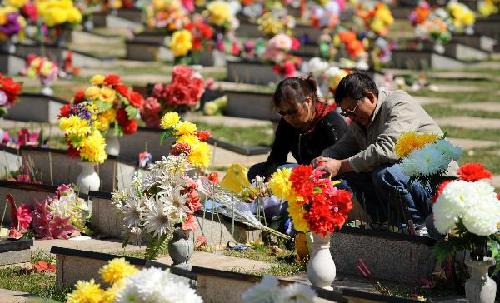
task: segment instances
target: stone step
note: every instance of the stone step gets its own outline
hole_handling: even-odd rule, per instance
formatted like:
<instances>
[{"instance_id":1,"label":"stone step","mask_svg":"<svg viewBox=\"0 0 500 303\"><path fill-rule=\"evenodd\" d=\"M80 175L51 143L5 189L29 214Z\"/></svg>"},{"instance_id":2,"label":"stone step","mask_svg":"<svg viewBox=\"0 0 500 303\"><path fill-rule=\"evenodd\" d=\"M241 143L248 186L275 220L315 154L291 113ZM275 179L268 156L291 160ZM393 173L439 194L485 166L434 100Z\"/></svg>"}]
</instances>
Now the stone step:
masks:
<instances>
[{"instance_id":1,"label":"stone step","mask_svg":"<svg viewBox=\"0 0 500 303\"><path fill-rule=\"evenodd\" d=\"M479 148L485 148L495 146L499 143L494 141L480 140L471 139L459 138L446 138L452 143L457 145L466 150L469 150Z\"/></svg>"},{"instance_id":2,"label":"stone step","mask_svg":"<svg viewBox=\"0 0 500 303\"><path fill-rule=\"evenodd\" d=\"M473 129L500 129L500 119L469 117L458 116L456 117L442 117L433 119L440 125L443 126L457 127Z\"/></svg>"},{"instance_id":3,"label":"stone step","mask_svg":"<svg viewBox=\"0 0 500 303\"><path fill-rule=\"evenodd\" d=\"M56 239L52 240L35 240L32 247L32 251L40 250L49 253L53 246L75 249L86 251L92 251L110 253L144 251L146 246L140 247L142 246L129 245L122 247L121 241L115 240L104 240L92 239L78 240L78 238L73 238L75 239L65 240Z\"/></svg>"},{"instance_id":4,"label":"stone step","mask_svg":"<svg viewBox=\"0 0 500 303\"><path fill-rule=\"evenodd\" d=\"M0 289L0 302L5 303L35 303L39 302L50 303L56 303L56 301L51 300L47 299L43 299L32 295L26 292L17 291L2 289Z\"/></svg>"},{"instance_id":5,"label":"stone step","mask_svg":"<svg viewBox=\"0 0 500 303\"><path fill-rule=\"evenodd\" d=\"M492 102L480 102L462 103L454 104L453 107L462 109L478 111L500 113L500 102L490 101Z\"/></svg>"}]
</instances>

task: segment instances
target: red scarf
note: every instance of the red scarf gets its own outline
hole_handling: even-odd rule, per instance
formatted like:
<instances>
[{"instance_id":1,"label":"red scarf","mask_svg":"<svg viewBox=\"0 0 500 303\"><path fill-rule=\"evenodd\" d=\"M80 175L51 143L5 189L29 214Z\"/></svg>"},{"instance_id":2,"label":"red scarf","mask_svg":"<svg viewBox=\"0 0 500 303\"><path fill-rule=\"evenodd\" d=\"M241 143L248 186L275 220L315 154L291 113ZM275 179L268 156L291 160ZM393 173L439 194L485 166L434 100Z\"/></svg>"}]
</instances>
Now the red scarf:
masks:
<instances>
[{"instance_id":1,"label":"red scarf","mask_svg":"<svg viewBox=\"0 0 500 303\"><path fill-rule=\"evenodd\" d=\"M315 114L311 124L309 128L304 131L304 133L308 133L313 131L315 128L318 122L328 114L336 109L337 106L336 103L328 104L323 101L319 101L315 103Z\"/></svg>"}]
</instances>

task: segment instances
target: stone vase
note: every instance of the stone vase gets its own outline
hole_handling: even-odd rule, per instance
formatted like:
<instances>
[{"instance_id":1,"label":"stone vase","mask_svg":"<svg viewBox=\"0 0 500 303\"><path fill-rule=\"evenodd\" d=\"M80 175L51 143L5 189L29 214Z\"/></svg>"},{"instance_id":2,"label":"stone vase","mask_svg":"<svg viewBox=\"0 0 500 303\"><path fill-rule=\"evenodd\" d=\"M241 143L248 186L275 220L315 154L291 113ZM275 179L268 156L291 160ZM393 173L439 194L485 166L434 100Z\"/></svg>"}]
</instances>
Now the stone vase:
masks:
<instances>
[{"instance_id":1,"label":"stone vase","mask_svg":"<svg viewBox=\"0 0 500 303\"><path fill-rule=\"evenodd\" d=\"M192 270L192 265L190 261L194 250L193 243L189 238L189 230L182 230L181 227L177 227L174 231L171 239L168 243L168 252L173 262L172 266L188 270Z\"/></svg>"},{"instance_id":2,"label":"stone vase","mask_svg":"<svg viewBox=\"0 0 500 303\"><path fill-rule=\"evenodd\" d=\"M436 40L434 44L433 49L434 51L440 54L443 54L445 50L444 46L442 42L443 41L437 40Z\"/></svg>"},{"instance_id":3,"label":"stone vase","mask_svg":"<svg viewBox=\"0 0 500 303\"><path fill-rule=\"evenodd\" d=\"M95 191L99 190L100 184L100 178L94 168L93 163L83 161L78 164L81 166L81 172L77 178L77 185L81 193L86 194L86 195L91 191Z\"/></svg>"},{"instance_id":4,"label":"stone vase","mask_svg":"<svg viewBox=\"0 0 500 303\"><path fill-rule=\"evenodd\" d=\"M120 143L118 137L115 132L112 130L107 133L106 140L106 153L109 155L114 156L118 156L120 153Z\"/></svg>"},{"instance_id":5,"label":"stone vase","mask_svg":"<svg viewBox=\"0 0 500 303\"><path fill-rule=\"evenodd\" d=\"M491 266L495 265L495 260L490 257L485 257L483 261L479 261L467 260L465 262L469 270L470 278L466 281L465 285L465 289L466 297L470 303L491 303L495 302L497 287L496 282L491 279L488 275L488 270Z\"/></svg>"},{"instance_id":6,"label":"stone vase","mask_svg":"<svg viewBox=\"0 0 500 303\"><path fill-rule=\"evenodd\" d=\"M53 91L51 87L49 85L43 84L43 86L41 92L42 94L47 96L51 96L53 95Z\"/></svg>"},{"instance_id":7,"label":"stone vase","mask_svg":"<svg viewBox=\"0 0 500 303\"><path fill-rule=\"evenodd\" d=\"M307 266L307 276L313 286L325 289L326 290L333 290L332 286L331 286L336 276L336 267L330 251L330 234L327 234L325 238L321 234L312 233L312 237L313 239L311 256Z\"/></svg>"}]
</instances>

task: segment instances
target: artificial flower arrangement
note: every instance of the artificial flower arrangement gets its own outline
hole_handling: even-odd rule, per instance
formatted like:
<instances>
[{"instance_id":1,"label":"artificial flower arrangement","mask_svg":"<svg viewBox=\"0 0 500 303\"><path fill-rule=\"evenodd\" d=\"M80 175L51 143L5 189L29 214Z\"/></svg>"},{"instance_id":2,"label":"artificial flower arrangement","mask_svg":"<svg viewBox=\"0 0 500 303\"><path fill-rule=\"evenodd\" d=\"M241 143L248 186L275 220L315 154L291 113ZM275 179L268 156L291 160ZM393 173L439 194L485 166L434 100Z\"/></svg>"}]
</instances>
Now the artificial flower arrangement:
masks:
<instances>
[{"instance_id":1,"label":"artificial flower arrangement","mask_svg":"<svg viewBox=\"0 0 500 303\"><path fill-rule=\"evenodd\" d=\"M470 254L470 258L475 261L482 261L488 250L492 251L494 258L499 259L498 248L500 241L499 227L500 223L500 195L496 194L494 187L486 180L491 179L492 175L481 163L466 163L458 169L458 180L446 181L440 185L432 207L434 224L437 231L445 237L434 246L434 251L439 261L443 261L447 256L452 256L461 251L468 250Z\"/></svg>"},{"instance_id":2,"label":"artificial flower arrangement","mask_svg":"<svg viewBox=\"0 0 500 303\"><path fill-rule=\"evenodd\" d=\"M267 275L262 278L261 282L247 289L242 295L242 303L260 303L264 302L273 303L297 302L306 303L312 303L317 302L317 296L313 289L308 285L303 284L296 282L280 288L279 281L273 276L267 276Z\"/></svg>"},{"instance_id":3,"label":"artificial flower arrangement","mask_svg":"<svg viewBox=\"0 0 500 303\"><path fill-rule=\"evenodd\" d=\"M23 204L17 206L12 196L8 194L7 201L11 209L12 227L9 232L9 236L13 238L19 238L28 232L38 239L66 239L77 236L83 233L89 235L90 231L86 225L90 218L90 211L86 201L78 197L78 194L72 186L63 184L57 188L55 196L49 196L44 201L35 203L34 209L30 209L29 205Z\"/></svg>"},{"instance_id":4,"label":"artificial flower arrangement","mask_svg":"<svg viewBox=\"0 0 500 303\"><path fill-rule=\"evenodd\" d=\"M356 60L364 59L367 55L367 51L363 42L360 38L359 40L357 33L352 31L340 31L334 36L333 40L333 44L336 48L341 47L347 52L347 54L351 59Z\"/></svg>"},{"instance_id":5,"label":"artificial flower arrangement","mask_svg":"<svg viewBox=\"0 0 500 303\"><path fill-rule=\"evenodd\" d=\"M310 166L299 165L291 169L280 169L272 175L269 181L269 185L273 194L283 200L288 201L288 212L297 231L307 232L310 231L314 233L326 236L341 228L346 221L348 216L348 212L352 209L352 193L348 191L336 188L329 176L324 176L324 172L314 169Z\"/></svg>"},{"instance_id":6,"label":"artificial flower arrangement","mask_svg":"<svg viewBox=\"0 0 500 303\"><path fill-rule=\"evenodd\" d=\"M219 33L226 33L235 30L238 26L238 20L236 17L236 13L228 2L220 1L213 1L208 4L203 14L206 16L208 24L214 27L215 31Z\"/></svg>"},{"instance_id":7,"label":"artificial flower arrangement","mask_svg":"<svg viewBox=\"0 0 500 303\"><path fill-rule=\"evenodd\" d=\"M40 57L32 55L28 55L27 60L28 66L25 72L26 76L33 78L37 77L43 87L42 89L42 93L48 95L52 95L52 90L49 86L58 78L58 68L56 64L45 57Z\"/></svg>"},{"instance_id":8,"label":"artificial flower arrangement","mask_svg":"<svg viewBox=\"0 0 500 303\"><path fill-rule=\"evenodd\" d=\"M310 14L311 22L312 26L319 28L327 28L328 30L332 30L336 27L340 20L339 15L343 9L346 4L342 1L328 1L320 0L318 1L310 1L307 10Z\"/></svg>"},{"instance_id":9,"label":"artificial flower arrangement","mask_svg":"<svg viewBox=\"0 0 500 303\"><path fill-rule=\"evenodd\" d=\"M147 25L149 28L160 29L164 29L168 32L172 32L184 29L187 24L189 23L189 19L186 11L183 7L181 1L177 0L153 0L146 8L147 21Z\"/></svg>"},{"instance_id":10,"label":"artificial flower arrangement","mask_svg":"<svg viewBox=\"0 0 500 303\"><path fill-rule=\"evenodd\" d=\"M281 33L291 36L293 35L293 30L296 24L295 18L287 14L285 10L274 10L269 12L264 13L261 17L257 19L258 28L267 38L271 38Z\"/></svg>"},{"instance_id":11,"label":"artificial flower arrangement","mask_svg":"<svg viewBox=\"0 0 500 303\"><path fill-rule=\"evenodd\" d=\"M419 134L415 132L404 132L398 139L395 146L395 152L397 156L401 158L400 166L404 174L410 177L410 181L417 181L430 186L431 189L435 190L442 177L442 174L446 172L451 162L459 160L461 153L461 149L455 146L445 139L445 136L441 136L434 134Z\"/></svg>"},{"instance_id":12,"label":"artificial flower arrangement","mask_svg":"<svg viewBox=\"0 0 500 303\"><path fill-rule=\"evenodd\" d=\"M394 20L391 12L387 4L381 1L376 1L374 2L362 2L358 5L357 9L356 14L364 23L366 29L374 33L379 36L385 36L388 34L390 26L393 24Z\"/></svg>"},{"instance_id":13,"label":"artificial flower arrangement","mask_svg":"<svg viewBox=\"0 0 500 303\"><path fill-rule=\"evenodd\" d=\"M185 27L185 29L191 32L192 36L192 55L197 54L203 50L211 51L213 47L212 42L213 34L213 30L211 26L207 23L201 15L194 15L189 23Z\"/></svg>"},{"instance_id":14,"label":"artificial flower arrangement","mask_svg":"<svg viewBox=\"0 0 500 303\"><path fill-rule=\"evenodd\" d=\"M174 32L171 38L170 44L170 48L174 57L174 63L178 64L180 63L189 64L191 59L189 56L191 51L193 47L193 36L190 30L183 29Z\"/></svg>"},{"instance_id":15,"label":"artificial flower arrangement","mask_svg":"<svg viewBox=\"0 0 500 303\"><path fill-rule=\"evenodd\" d=\"M428 2L422 1L412 14L415 16L412 20L412 24L415 28L416 37L421 41L430 40L435 41L437 46L436 51L441 52L445 51L441 45L451 41L451 21L450 16L446 10L442 8L438 8L430 11Z\"/></svg>"},{"instance_id":16,"label":"artificial flower arrangement","mask_svg":"<svg viewBox=\"0 0 500 303\"><path fill-rule=\"evenodd\" d=\"M106 146L105 140L100 130L101 126L97 118L98 110L98 106L94 102L88 101L83 101L78 103L72 104L62 107L59 117L59 127L65 134L66 141L68 145L68 153L72 156L80 157L84 161L96 164L102 163L107 159Z\"/></svg>"},{"instance_id":17,"label":"artificial flower arrangement","mask_svg":"<svg viewBox=\"0 0 500 303\"><path fill-rule=\"evenodd\" d=\"M425 22L429 16L431 12L430 4L427 1L423 0L418 3L417 7L415 7L414 11L413 9L409 16L410 21L413 26L416 26Z\"/></svg>"},{"instance_id":18,"label":"artificial flower arrangement","mask_svg":"<svg viewBox=\"0 0 500 303\"><path fill-rule=\"evenodd\" d=\"M81 23L82 19L82 15L78 8L74 6L72 0L47 0L45 1L36 1L38 15L41 21L47 26L49 38L57 43L62 42L64 31L71 28L71 27Z\"/></svg>"},{"instance_id":19,"label":"artificial flower arrangement","mask_svg":"<svg viewBox=\"0 0 500 303\"><path fill-rule=\"evenodd\" d=\"M185 153L181 153L177 155L170 155L150 165L146 172L136 172L131 186L127 191L113 193L113 204L123 216L124 224L129 235L145 236L148 244L145 255L145 259L155 259L167 240L178 227L187 232L198 229L193 213L201 209L202 205L197 190L197 183L187 174L194 168L189 161Z\"/></svg>"},{"instance_id":20,"label":"artificial flower arrangement","mask_svg":"<svg viewBox=\"0 0 500 303\"><path fill-rule=\"evenodd\" d=\"M7 41L17 40L12 38L16 37L18 41L24 39L26 26L27 26L26 21L23 16L19 13L17 8L9 6L0 6L0 43L4 43Z\"/></svg>"},{"instance_id":21,"label":"artificial flower arrangement","mask_svg":"<svg viewBox=\"0 0 500 303\"><path fill-rule=\"evenodd\" d=\"M499 12L499 7L500 1L498 0L487 0L479 3L478 11L481 16L483 17L487 17L491 15Z\"/></svg>"},{"instance_id":22,"label":"artificial flower arrangement","mask_svg":"<svg viewBox=\"0 0 500 303\"><path fill-rule=\"evenodd\" d=\"M473 27L475 20L475 16L473 11L465 5L465 4L453 1L449 1L446 7L451 19L452 32L465 32L469 34L473 34Z\"/></svg>"},{"instance_id":23,"label":"artificial flower arrangement","mask_svg":"<svg viewBox=\"0 0 500 303\"><path fill-rule=\"evenodd\" d=\"M196 108L199 104L201 97L205 90L205 82L201 74L195 71L190 67L182 65L176 65L172 71L172 81L167 84L158 83L154 85L152 92L152 96L146 99L141 114L147 126L152 127L159 127L161 118L163 113L173 111L182 112L186 112Z\"/></svg>"},{"instance_id":24,"label":"artificial flower arrangement","mask_svg":"<svg viewBox=\"0 0 500 303\"><path fill-rule=\"evenodd\" d=\"M78 303L87 302L106 303L131 302L131 298L135 298L133 302L138 302L158 303L162 302L191 303L202 303L202 298L196 294L195 290L191 288L185 279L166 271L153 267L139 270L128 262L123 258L115 258L109 262L99 270L100 277L103 283L102 287L92 279L89 281L78 281L75 288L67 297L67 303Z\"/></svg>"},{"instance_id":25,"label":"artificial flower arrangement","mask_svg":"<svg viewBox=\"0 0 500 303\"><path fill-rule=\"evenodd\" d=\"M282 33L280 33L269 40L266 46L265 51L263 55L264 60L268 60L274 63L273 71L278 74L284 77L290 77L295 75L298 67L302 64L300 57L296 57L288 53L292 50L297 50L300 46L297 40L290 37Z\"/></svg>"},{"instance_id":26,"label":"artificial flower arrangement","mask_svg":"<svg viewBox=\"0 0 500 303\"><path fill-rule=\"evenodd\" d=\"M4 116L7 112L8 108L14 105L18 96L22 89L21 84L17 83L10 77L5 76L0 73L0 117Z\"/></svg>"}]
</instances>

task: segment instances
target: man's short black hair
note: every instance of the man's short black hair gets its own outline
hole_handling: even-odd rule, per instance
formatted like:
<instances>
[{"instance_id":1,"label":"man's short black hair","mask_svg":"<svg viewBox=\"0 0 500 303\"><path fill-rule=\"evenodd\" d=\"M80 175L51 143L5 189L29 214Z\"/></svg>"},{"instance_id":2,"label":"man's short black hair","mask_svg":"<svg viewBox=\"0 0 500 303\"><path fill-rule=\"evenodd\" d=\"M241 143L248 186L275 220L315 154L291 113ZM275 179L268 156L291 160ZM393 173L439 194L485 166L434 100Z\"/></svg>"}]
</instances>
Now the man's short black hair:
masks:
<instances>
[{"instance_id":1,"label":"man's short black hair","mask_svg":"<svg viewBox=\"0 0 500 303\"><path fill-rule=\"evenodd\" d=\"M355 72L344 77L340 82L335 92L335 101L339 106L344 98L350 98L354 100L358 100L364 97L370 92L377 96L378 96L378 90L376 85L374 81L367 75L363 73L359 72Z\"/></svg>"}]
</instances>

